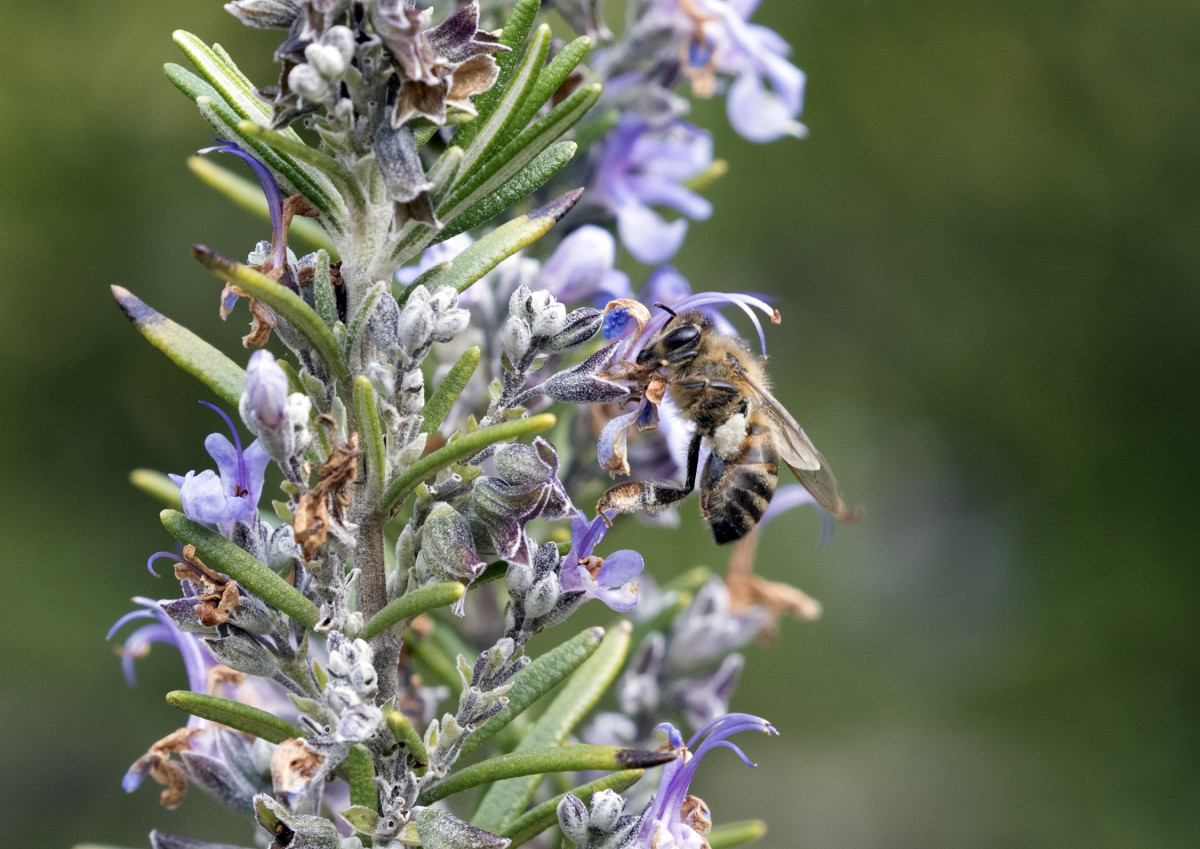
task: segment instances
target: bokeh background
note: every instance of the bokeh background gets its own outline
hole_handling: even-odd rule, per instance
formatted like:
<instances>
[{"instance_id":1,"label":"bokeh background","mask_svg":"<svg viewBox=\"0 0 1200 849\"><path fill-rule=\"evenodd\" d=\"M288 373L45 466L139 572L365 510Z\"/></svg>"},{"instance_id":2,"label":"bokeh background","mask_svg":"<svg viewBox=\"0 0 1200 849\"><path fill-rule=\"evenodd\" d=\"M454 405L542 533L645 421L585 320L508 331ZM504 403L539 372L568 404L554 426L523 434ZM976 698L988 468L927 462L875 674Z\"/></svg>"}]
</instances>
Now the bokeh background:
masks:
<instances>
[{"instance_id":1,"label":"bokeh background","mask_svg":"<svg viewBox=\"0 0 1200 849\"><path fill-rule=\"evenodd\" d=\"M776 646L752 649L736 706L771 717L784 736L746 742L756 773L717 753L697 787L720 821L762 815L773 827L762 846L831 849L930 847L1179 847L1200 845L1200 729L1198 725L1197 388L1200 244L1200 6L1191 1L770 0L756 17L788 38L809 78L808 139L757 147L732 135L717 103L698 107L732 173L709 190L717 213L694 227L677 264L697 289L759 290L777 295L786 323L770 337L778 392L834 464L851 499L868 505L868 519L819 549L810 516L770 526L758 559L766 576L798 583L826 605L818 623L787 623ZM126 797L117 784L129 762L180 721L159 695L182 681L176 658L159 651L141 664L141 687L127 689L103 633L135 594L165 593L141 564L166 542L153 504L125 481L134 465L181 471L205 462L200 445L213 420L195 405L200 387L132 332L107 292L117 282L234 351L244 324L216 320L215 282L188 257L193 241L238 254L265 229L191 180L183 160L208 137L196 112L160 75L162 61L181 61L168 37L177 26L225 44L256 80L269 81L271 36L243 30L214 3L62 2L50 13L24 3L6 12L0 43L0 230L6 257L0 325L3 613L0 617L0 833L6 846L69 846L82 839L142 847L149 828L246 843L245 828L194 791L176 813L159 810L153 788ZM725 565L690 504L679 534L626 525L616 543L642 546L653 569L669 573L693 564Z\"/></svg>"}]
</instances>

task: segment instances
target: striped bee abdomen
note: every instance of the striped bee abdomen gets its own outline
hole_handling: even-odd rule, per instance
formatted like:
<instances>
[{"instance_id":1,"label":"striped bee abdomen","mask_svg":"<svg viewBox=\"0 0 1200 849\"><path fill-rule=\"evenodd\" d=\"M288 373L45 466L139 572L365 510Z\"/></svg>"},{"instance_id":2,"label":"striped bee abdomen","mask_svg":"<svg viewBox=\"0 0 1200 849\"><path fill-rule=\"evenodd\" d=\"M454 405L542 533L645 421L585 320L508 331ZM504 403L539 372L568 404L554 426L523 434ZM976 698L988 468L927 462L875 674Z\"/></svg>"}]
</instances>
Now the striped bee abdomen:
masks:
<instances>
[{"instance_id":1,"label":"striped bee abdomen","mask_svg":"<svg viewBox=\"0 0 1200 849\"><path fill-rule=\"evenodd\" d=\"M741 454L733 460L724 460L715 453L710 454L700 482L700 502L703 515L710 522L716 542L720 544L736 541L746 534L758 523L768 506L776 486L780 459L775 444L775 433L770 427L751 420Z\"/></svg>"}]
</instances>

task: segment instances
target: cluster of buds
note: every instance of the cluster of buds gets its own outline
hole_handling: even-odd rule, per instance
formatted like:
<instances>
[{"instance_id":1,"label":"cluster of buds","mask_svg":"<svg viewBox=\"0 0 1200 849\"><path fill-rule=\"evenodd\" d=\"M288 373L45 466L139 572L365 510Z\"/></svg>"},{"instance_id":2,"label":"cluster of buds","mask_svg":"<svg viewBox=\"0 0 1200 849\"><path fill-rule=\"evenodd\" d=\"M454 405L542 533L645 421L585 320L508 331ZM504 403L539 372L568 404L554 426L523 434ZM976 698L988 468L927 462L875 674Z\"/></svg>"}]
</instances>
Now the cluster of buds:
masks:
<instances>
[{"instance_id":1,"label":"cluster of buds","mask_svg":"<svg viewBox=\"0 0 1200 849\"><path fill-rule=\"evenodd\" d=\"M642 821L639 815L625 815L626 800L613 790L603 790L593 795L589 806L572 794L566 794L557 807L558 822L564 834L570 839L577 849L624 849L636 835Z\"/></svg>"}]
</instances>

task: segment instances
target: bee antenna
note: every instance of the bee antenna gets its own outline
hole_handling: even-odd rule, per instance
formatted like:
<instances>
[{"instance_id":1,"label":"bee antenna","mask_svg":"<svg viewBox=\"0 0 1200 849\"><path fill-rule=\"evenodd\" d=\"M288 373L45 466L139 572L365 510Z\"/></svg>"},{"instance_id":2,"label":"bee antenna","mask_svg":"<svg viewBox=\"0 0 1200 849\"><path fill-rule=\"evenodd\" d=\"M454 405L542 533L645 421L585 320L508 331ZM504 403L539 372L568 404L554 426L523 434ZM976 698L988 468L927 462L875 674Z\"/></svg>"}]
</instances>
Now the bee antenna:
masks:
<instances>
[{"instance_id":1,"label":"bee antenna","mask_svg":"<svg viewBox=\"0 0 1200 849\"><path fill-rule=\"evenodd\" d=\"M675 311L667 305L660 302L656 302L652 305L655 307L663 310L670 314L673 318L677 315Z\"/></svg>"}]
</instances>

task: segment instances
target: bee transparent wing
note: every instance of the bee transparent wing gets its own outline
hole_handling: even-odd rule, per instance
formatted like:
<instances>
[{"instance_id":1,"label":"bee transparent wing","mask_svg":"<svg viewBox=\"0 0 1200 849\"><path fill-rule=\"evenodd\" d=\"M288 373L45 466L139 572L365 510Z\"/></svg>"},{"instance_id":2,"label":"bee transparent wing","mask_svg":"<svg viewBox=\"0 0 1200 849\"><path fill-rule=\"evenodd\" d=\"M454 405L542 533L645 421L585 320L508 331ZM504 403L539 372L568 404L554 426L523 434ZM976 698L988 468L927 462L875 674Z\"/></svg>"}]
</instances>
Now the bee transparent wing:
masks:
<instances>
[{"instance_id":1,"label":"bee transparent wing","mask_svg":"<svg viewBox=\"0 0 1200 849\"><path fill-rule=\"evenodd\" d=\"M754 391L763 406L779 426L781 439L778 446L782 459L792 470L802 485L809 491L820 506L827 510L840 522L858 521L862 514L861 508L849 509L843 500L838 483L827 462L789 412L765 389L743 372L743 377Z\"/></svg>"}]
</instances>

